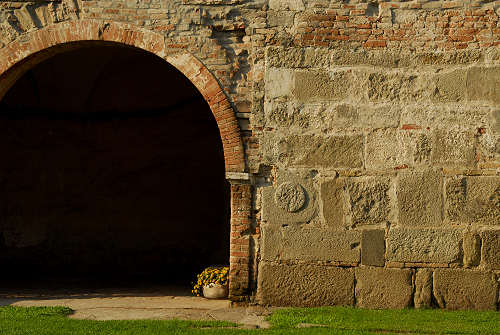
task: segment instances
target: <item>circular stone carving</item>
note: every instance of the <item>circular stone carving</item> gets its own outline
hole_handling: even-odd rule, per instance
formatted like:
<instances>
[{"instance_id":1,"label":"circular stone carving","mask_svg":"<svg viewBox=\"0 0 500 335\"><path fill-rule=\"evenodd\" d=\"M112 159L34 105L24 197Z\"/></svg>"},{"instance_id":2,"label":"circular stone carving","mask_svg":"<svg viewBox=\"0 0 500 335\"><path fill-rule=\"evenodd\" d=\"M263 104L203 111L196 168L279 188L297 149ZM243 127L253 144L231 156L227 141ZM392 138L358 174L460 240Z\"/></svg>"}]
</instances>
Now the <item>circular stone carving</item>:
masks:
<instances>
[{"instance_id":1,"label":"circular stone carving","mask_svg":"<svg viewBox=\"0 0 500 335\"><path fill-rule=\"evenodd\" d=\"M275 195L275 200L278 206L283 209L289 212L295 212L300 210L304 206L306 198L305 196L305 192L302 186L294 183L287 182L278 186Z\"/></svg>"}]
</instances>

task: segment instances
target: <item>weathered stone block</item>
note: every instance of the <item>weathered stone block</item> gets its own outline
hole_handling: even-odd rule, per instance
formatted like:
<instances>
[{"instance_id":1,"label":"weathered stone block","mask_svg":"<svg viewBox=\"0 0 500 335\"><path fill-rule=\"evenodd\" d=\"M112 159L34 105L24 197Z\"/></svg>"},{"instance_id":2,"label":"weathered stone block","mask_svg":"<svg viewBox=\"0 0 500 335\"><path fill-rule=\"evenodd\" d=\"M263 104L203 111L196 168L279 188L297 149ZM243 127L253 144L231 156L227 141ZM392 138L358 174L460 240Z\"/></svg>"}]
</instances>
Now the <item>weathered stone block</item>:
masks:
<instances>
[{"instance_id":1,"label":"weathered stone block","mask_svg":"<svg viewBox=\"0 0 500 335\"><path fill-rule=\"evenodd\" d=\"M266 98L275 98L284 96L288 96L292 91L294 74L292 70L279 68L267 68L265 75L265 92Z\"/></svg>"},{"instance_id":2,"label":"weathered stone block","mask_svg":"<svg viewBox=\"0 0 500 335\"><path fill-rule=\"evenodd\" d=\"M335 65L367 65L383 67L387 67L393 69L399 67L418 67L422 65L445 65L450 64L452 65L476 63L480 60L482 55L480 50L463 50L440 52L436 50L420 52L381 50L370 50L358 49L358 50L338 48L331 49L331 63Z\"/></svg>"},{"instance_id":3,"label":"weathered stone block","mask_svg":"<svg viewBox=\"0 0 500 335\"><path fill-rule=\"evenodd\" d=\"M310 221L318 213L317 194L313 184L313 176L307 171L299 173L292 173L282 170L277 173L275 186L267 187L262 190L262 220L270 224L274 224L281 225L285 224L306 223Z\"/></svg>"},{"instance_id":4,"label":"weathered stone block","mask_svg":"<svg viewBox=\"0 0 500 335\"><path fill-rule=\"evenodd\" d=\"M408 226L436 226L441 224L442 218L442 177L439 171L428 170L424 172L402 172L398 173L399 181L397 188L397 193L399 213L399 223Z\"/></svg>"},{"instance_id":5,"label":"weathered stone block","mask_svg":"<svg viewBox=\"0 0 500 335\"><path fill-rule=\"evenodd\" d=\"M432 154L431 158L434 165L450 167L450 166L471 167L475 164L475 152L474 145L475 141L474 134L470 131L449 131L439 130L434 133L432 145Z\"/></svg>"},{"instance_id":6,"label":"weathered stone block","mask_svg":"<svg viewBox=\"0 0 500 335\"><path fill-rule=\"evenodd\" d=\"M371 72L369 73L357 72L358 80L361 81L363 89L366 89L366 93L370 101L385 101L389 102L400 101L416 101L428 97L430 93L428 89L429 85L425 78L421 78L414 74L409 74L398 72Z\"/></svg>"},{"instance_id":7,"label":"weathered stone block","mask_svg":"<svg viewBox=\"0 0 500 335\"><path fill-rule=\"evenodd\" d=\"M471 232L466 232L464 235L463 245L464 261L464 265L467 267L471 267L478 266L480 262L481 252L481 240L478 234Z\"/></svg>"},{"instance_id":8,"label":"weathered stone block","mask_svg":"<svg viewBox=\"0 0 500 335\"><path fill-rule=\"evenodd\" d=\"M280 260L319 261L329 261L347 263L359 263L360 257L361 232L352 230L346 231L333 231L314 227L292 226L286 226L281 229L283 235L280 256Z\"/></svg>"},{"instance_id":9,"label":"weathered stone block","mask_svg":"<svg viewBox=\"0 0 500 335\"><path fill-rule=\"evenodd\" d=\"M276 261L279 259L280 251L282 244L282 238L281 231L279 226L275 225L266 224L261 226L261 234L260 247L262 260L269 261Z\"/></svg>"},{"instance_id":10,"label":"weathered stone block","mask_svg":"<svg viewBox=\"0 0 500 335\"><path fill-rule=\"evenodd\" d=\"M361 178L351 178L346 180L346 187L351 210L352 223L355 225L362 224L371 224L383 222L387 220L390 210L389 197L390 179L383 177L363 177Z\"/></svg>"},{"instance_id":11,"label":"weathered stone block","mask_svg":"<svg viewBox=\"0 0 500 335\"><path fill-rule=\"evenodd\" d=\"M338 168L358 168L363 166L363 159L364 143L362 135L356 135L334 136L327 137L312 135L293 135L284 138L277 143L277 157L280 162L289 166L300 167L308 167L317 168L321 167Z\"/></svg>"},{"instance_id":12,"label":"weathered stone block","mask_svg":"<svg viewBox=\"0 0 500 335\"><path fill-rule=\"evenodd\" d=\"M384 308L397 309L408 307L410 305L412 296L412 275L411 270L401 269L369 268L356 268L355 275L357 284L355 290L357 306L364 308L371 308L380 309Z\"/></svg>"},{"instance_id":13,"label":"weathered stone block","mask_svg":"<svg viewBox=\"0 0 500 335\"><path fill-rule=\"evenodd\" d=\"M337 178L335 179L327 180L322 182L321 186L320 195L321 199L323 216L325 220L327 225L332 227L339 228L344 228L345 226L344 197L343 193L344 185L344 178Z\"/></svg>"},{"instance_id":14,"label":"weathered stone block","mask_svg":"<svg viewBox=\"0 0 500 335\"><path fill-rule=\"evenodd\" d=\"M385 262L385 230L381 229L366 229L362 231L361 248L361 264L371 266L384 266Z\"/></svg>"},{"instance_id":15,"label":"weathered stone block","mask_svg":"<svg viewBox=\"0 0 500 335\"><path fill-rule=\"evenodd\" d=\"M273 264L262 262L259 266L258 289L257 298L260 304L270 304L276 306L312 306L335 305L354 305L354 275L353 271L348 269L324 266L310 265L295 265Z\"/></svg>"},{"instance_id":16,"label":"weathered stone block","mask_svg":"<svg viewBox=\"0 0 500 335\"><path fill-rule=\"evenodd\" d=\"M302 102L319 101L336 101L344 99L350 95L351 91L351 86L353 79L350 71L338 70L340 71L323 72L325 71L296 71L295 76L294 95L298 101Z\"/></svg>"},{"instance_id":17,"label":"weathered stone block","mask_svg":"<svg viewBox=\"0 0 500 335\"><path fill-rule=\"evenodd\" d=\"M292 103L291 103L274 100L269 102L266 101L264 105L264 112L267 126L279 129L285 129L289 130L295 128L301 131L310 127L313 128L315 117L318 113L314 110L319 108L314 106L307 108L302 107L298 108Z\"/></svg>"},{"instance_id":18,"label":"weathered stone block","mask_svg":"<svg viewBox=\"0 0 500 335\"><path fill-rule=\"evenodd\" d=\"M329 64L329 50L325 48L299 48L291 47L287 48L281 47L273 47L275 46L266 48L266 66L280 68L278 67L291 68L313 68L317 67L324 68L326 64ZM288 15L294 15L294 13L288 12L279 12Z\"/></svg>"},{"instance_id":19,"label":"weathered stone block","mask_svg":"<svg viewBox=\"0 0 500 335\"><path fill-rule=\"evenodd\" d=\"M435 298L440 307L452 310L461 309L492 310L496 310L498 284L495 279L493 273L468 270L452 269L438 269L434 271L433 290Z\"/></svg>"},{"instance_id":20,"label":"weathered stone block","mask_svg":"<svg viewBox=\"0 0 500 335\"><path fill-rule=\"evenodd\" d=\"M294 17L295 14L292 12L277 10L279 11L274 11L270 10L272 11L268 11L267 19L268 21L268 25L271 27L290 27L293 25Z\"/></svg>"},{"instance_id":21,"label":"weathered stone block","mask_svg":"<svg viewBox=\"0 0 500 335\"><path fill-rule=\"evenodd\" d=\"M355 50L349 49L336 48L331 50L331 61L333 65L365 65L380 66L394 68L409 59L408 55L403 55L398 52L394 52L383 50L377 51L373 50L367 51L362 49L354 51ZM410 64L406 64L407 67Z\"/></svg>"},{"instance_id":22,"label":"weathered stone block","mask_svg":"<svg viewBox=\"0 0 500 335\"><path fill-rule=\"evenodd\" d=\"M431 150L431 141L427 134L423 133L418 133L399 130L377 130L369 134L367 138L366 151L366 167L375 169L386 168L393 168L404 165L409 166L427 164L430 158Z\"/></svg>"},{"instance_id":23,"label":"weathered stone block","mask_svg":"<svg viewBox=\"0 0 500 335\"><path fill-rule=\"evenodd\" d=\"M468 99L473 101L476 100L483 100L490 101L496 104L500 104L500 66L488 67L476 66L469 68L467 76L467 87Z\"/></svg>"},{"instance_id":24,"label":"weathered stone block","mask_svg":"<svg viewBox=\"0 0 500 335\"><path fill-rule=\"evenodd\" d=\"M474 177L451 178L446 181L446 193L445 210L447 217L451 222L458 223L486 224L491 225L496 225L500 224L500 176L478 176Z\"/></svg>"},{"instance_id":25,"label":"weathered stone block","mask_svg":"<svg viewBox=\"0 0 500 335\"><path fill-rule=\"evenodd\" d=\"M486 230L481 232L482 244L481 251L481 264L490 269L500 269L500 230Z\"/></svg>"},{"instance_id":26,"label":"weathered stone block","mask_svg":"<svg viewBox=\"0 0 500 335\"><path fill-rule=\"evenodd\" d=\"M490 122L490 107L485 107L476 105L438 104L433 105L413 105L405 106L401 112L401 125L414 125L423 129L429 127L433 129L441 129L445 130L457 128L464 129L475 132L480 127Z\"/></svg>"},{"instance_id":27,"label":"weathered stone block","mask_svg":"<svg viewBox=\"0 0 500 335\"><path fill-rule=\"evenodd\" d=\"M460 69L449 72L441 73L436 75L434 79L436 88L432 100L438 102L461 101L466 99L466 84L467 70Z\"/></svg>"},{"instance_id":28,"label":"weathered stone block","mask_svg":"<svg viewBox=\"0 0 500 335\"><path fill-rule=\"evenodd\" d=\"M367 105L357 105L344 103L328 106L324 112L324 119L327 123L329 129L361 129L394 128L399 126L399 120L400 110L399 106L380 104L382 105L375 105L371 104Z\"/></svg>"},{"instance_id":29,"label":"weathered stone block","mask_svg":"<svg viewBox=\"0 0 500 335\"><path fill-rule=\"evenodd\" d=\"M416 308L427 308L431 307L432 299L432 288L433 272L428 269L418 269L415 275L415 285L414 304Z\"/></svg>"},{"instance_id":30,"label":"weathered stone block","mask_svg":"<svg viewBox=\"0 0 500 335\"><path fill-rule=\"evenodd\" d=\"M493 124L492 129L494 134L499 135L500 135L500 109L494 109L496 110L492 111Z\"/></svg>"},{"instance_id":31,"label":"weathered stone block","mask_svg":"<svg viewBox=\"0 0 500 335\"><path fill-rule=\"evenodd\" d=\"M421 229L397 228L393 228L388 232L387 245L387 260L396 262L429 263L455 263L461 261L461 248L463 231L456 229L435 229L433 228Z\"/></svg>"},{"instance_id":32,"label":"weathered stone block","mask_svg":"<svg viewBox=\"0 0 500 335\"><path fill-rule=\"evenodd\" d=\"M273 10L281 10L286 11L284 10L299 11L303 11L305 8L302 0L270 0L269 3L269 8Z\"/></svg>"},{"instance_id":33,"label":"weathered stone block","mask_svg":"<svg viewBox=\"0 0 500 335\"><path fill-rule=\"evenodd\" d=\"M492 49L486 49L484 53L485 63L500 63L500 50L499 50L495 48L490 48Z\"/></svg>"},{"instance_id":34,"label":"weathered stone block","mask_svg":"<svg viewBox=\"0 0 500 335\"><path fill-rule=\"evenodd\" d=\"M266 48L266 59L268 67L273 67L278 68L283 67L287 68L302 67L304 66L303 61L303 49L299 48L293 48L271 47Z\"/></svg>"},{"instance_id":35,"label":"weathered stone block","mask_svg":"<svg viewBox=\"0 0 500 335\"><path fill-rule=\"evenodd\" d=\"M324 69L326 64L329 64L330 52L330 48L322 48L313 47L309 48L304 48L304 55L303 62L306 68L320 68Z\"/></svg>"},{"instance_id":36,"label":"weathered stone block","mask_svg":"<svg viewBox=\"0 0 500 335\"><path fill-rule=\"evenodd\" d=\"M459 64L467 64L476 63L480 61L482 57L482 54L480 50L455 50L437 51L433 50L415 54L414 53L409 57L415 57L416 61L415 65L447 65L447 64L455 66Z\"/></svg>"}]
</instances>

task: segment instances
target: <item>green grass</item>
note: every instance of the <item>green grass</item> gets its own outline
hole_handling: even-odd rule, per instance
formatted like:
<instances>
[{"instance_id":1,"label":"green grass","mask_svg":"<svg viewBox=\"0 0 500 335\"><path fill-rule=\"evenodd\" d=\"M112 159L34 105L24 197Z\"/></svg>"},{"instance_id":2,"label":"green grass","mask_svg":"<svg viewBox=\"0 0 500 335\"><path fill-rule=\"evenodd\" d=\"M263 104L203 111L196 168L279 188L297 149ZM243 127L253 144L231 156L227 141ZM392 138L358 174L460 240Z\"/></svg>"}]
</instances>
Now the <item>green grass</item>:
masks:
<instances>
[{"instance_id":1,"label":"green grass","mask_svg":"<svg viewBox=\"0 0 500 335\"><path fill-rule=\"evenodd\" d=\"M463 311L423 310L408 309L402 310L369 310L352 308L325 307L321 308L308 308L280 310L271 316L270 320L277 329L288 329L296 327L300 323L309 323L326 325L336 330L363 332L380 332L385 331L397 333L438 334L500 334L500 312L493 312Z\"/></svg>"},{"instance_id":2,"label":"green grass","mask_svg":"<svg viewBox=\"0 0 500 335\"><path fill-rule=\"evenodd\" d=\"M421 334L500 334L500 312L478 312L474 311L452 312L437 310L366 310L351 308L332 307L316 308L298 308L278 310L269 319L273 328L266 330L251 330L235 329L235 324L219 321L185 321L175 320L167 321L149 320L127 321L106 321L74 320L66 317L73 312L65 307L35 307L31 308L9 307L0 307L0 335L52 335L69 334L73 335L108 334L133 335L172 334L257 334L265 335L278 334L396 334L400 333ZM309 323L326 325L326 328L296 328L299 323Z\"/></svg>"}]
</instances>

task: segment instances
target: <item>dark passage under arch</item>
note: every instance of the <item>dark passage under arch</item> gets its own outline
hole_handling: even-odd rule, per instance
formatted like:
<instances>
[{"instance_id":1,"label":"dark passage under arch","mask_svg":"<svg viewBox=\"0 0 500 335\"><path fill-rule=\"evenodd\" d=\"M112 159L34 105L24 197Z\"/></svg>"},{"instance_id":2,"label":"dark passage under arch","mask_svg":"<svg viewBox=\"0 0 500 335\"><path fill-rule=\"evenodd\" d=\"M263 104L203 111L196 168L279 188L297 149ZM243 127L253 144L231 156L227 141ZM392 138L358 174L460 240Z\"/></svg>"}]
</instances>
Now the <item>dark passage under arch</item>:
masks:
<instances>
[{"instance_id":1,"label":"dark passage under arch","mask_svg":"<svg viewBox=\"0 0 500 335\"><path fill-rule=\"evenodd\" d=\"M225 178L223 150L218 127L209 107L195 87L176 69L157 56L128 47L101 44L60 53L37 65L20 78L0 103L0 153L0 266L3 280L78 280L102 282L106 279L117 281L152 280L158 284L189 283L195 273L207 265L229 263L229 188Z\"/></svg>"}]
</instances>

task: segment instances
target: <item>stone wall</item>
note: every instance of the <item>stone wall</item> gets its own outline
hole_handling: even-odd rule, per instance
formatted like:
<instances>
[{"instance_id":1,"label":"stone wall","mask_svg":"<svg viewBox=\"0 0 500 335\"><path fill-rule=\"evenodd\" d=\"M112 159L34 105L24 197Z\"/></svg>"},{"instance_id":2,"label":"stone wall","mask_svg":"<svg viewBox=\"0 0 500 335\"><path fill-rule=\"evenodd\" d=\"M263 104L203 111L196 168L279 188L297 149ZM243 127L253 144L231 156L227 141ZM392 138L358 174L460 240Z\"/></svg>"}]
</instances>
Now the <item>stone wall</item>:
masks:
<instances>
[{"instance_id":1,"label":"stone wall","mask_svg":"<svg viewBox=\"0 0 500 335\"><path fill-rule=\"evenodd\" d=\"M395 3L316 3L297 8L293 28L293 40L282 46L267 46L263 55L265 69L260 113L252 115L260 140L260 163L269 167L261 182L256 203L261 232L257 300L264 304L309 306L335 304L375 308L427 307L497 309L498 299L500 199L500 133L499 129L500 65L498 61L498 3L482 7L476 3L420 1Z\"/></svg>"},{"instance_id":2,"label":"stone wall","mask_svg":"<svg viewBox=\"0 0 500 335\"><path fill-rule=\"evenodd\" d=\"M254 0L98 1L65 0L61 1L0 1L0 47L7 48L58 22L90 20L103 23L124 23L163 36L166 54L190 53L200 60L217 79L228 99L238 120L245 153L246 174L238 175L233 183L231 267L242 281L233 281L233 299L246 296L262 304L311 306L333 304L383 308L438 306L446 308L496 309L499 302L500 252L500 2L496 1L388 1Z\"/></svg>"}]
</instances>

